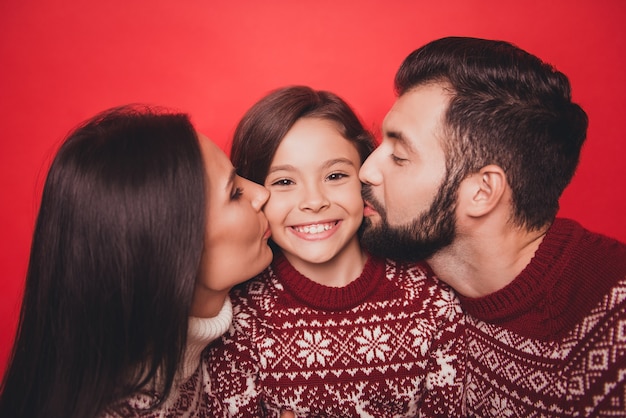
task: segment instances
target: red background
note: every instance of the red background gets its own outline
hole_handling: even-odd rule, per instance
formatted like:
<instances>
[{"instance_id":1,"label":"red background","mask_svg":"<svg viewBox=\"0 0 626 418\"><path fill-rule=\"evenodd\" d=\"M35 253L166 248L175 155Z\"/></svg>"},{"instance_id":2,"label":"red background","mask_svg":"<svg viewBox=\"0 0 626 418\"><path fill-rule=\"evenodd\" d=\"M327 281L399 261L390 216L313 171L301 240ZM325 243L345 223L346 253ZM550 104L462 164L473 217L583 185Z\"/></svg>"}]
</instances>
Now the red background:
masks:
<instances>
[{"instance_id":1,"label":"red background","mask_svg":"<svg viewBox=\"0 0 626 418\"><path fill-rule=\"evenodd\" d=\"M0 374L4 370L15 330L32 234L42 184L50 159L65 134L79 122L105 108L129 102L143 102L166 105L190 113L198 129L225 148L237 122L247 108L272 88L297 83L334 91L351 103L368 126L377 131L394 98L392 87L393 75L407 53L433 39L451 34L506 39L556 65L571 78L574 97L590 115L589 134L578 173L562 199L561 215L580 220L586 227L626 241L626 198L623 190L626 171L622 122L626 111L626 2L619 0L567 0L506 2L499 0L408 1L376 0L268 0L264 1L208 0L110 0L90 3L76 0L28 0L0 2L0 270Z\"/></svg>"}]
</instances>

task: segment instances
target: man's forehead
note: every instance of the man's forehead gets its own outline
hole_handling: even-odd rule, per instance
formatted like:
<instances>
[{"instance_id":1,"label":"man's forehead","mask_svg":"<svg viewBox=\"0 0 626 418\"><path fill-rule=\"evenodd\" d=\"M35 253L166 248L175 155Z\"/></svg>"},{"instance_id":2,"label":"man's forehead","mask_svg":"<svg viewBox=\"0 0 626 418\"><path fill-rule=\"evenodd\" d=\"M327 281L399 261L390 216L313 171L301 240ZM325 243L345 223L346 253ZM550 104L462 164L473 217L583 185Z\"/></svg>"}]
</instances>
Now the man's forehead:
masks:
<instances>
[{"instance_id":1,"label":"man's forehead","mask_svg":"<svg viewBox=\"0 0 626 418\"><path fill-rule=\"evenodd\" d=\"M423 92L419 89L412 89L397 98L383 120L382 126L383 134L399 139L407 140L407 134L406 130L419 121L421 115L424 111L427 98L429 97L423 96Z\"/></svg>"},{"instance_id":2,"label":"man's forehead","mask_svg":"<svg viewBox=\"0 0 626 418\"><path fill-rule=\"evenodd\" d=\"M414 149L414 141L416 136L421 137L433 135L437 136L440 132L445 115L450 99L450 91L446 85L430 83L412 88L397 98L384 119L382 125L382 133L385 137L396 140Z\"/></svg>"},{"instance_id":3,"label":"man's forehead","mask_svg":"<svg viewBox=\"0 0 626 418\"><path fill-rule=\"evenodd\" d=\"M400 130L403 122L405 123L408 122L407 117L409 114L404 103L403 96L399 96L395 101L390 109L384 117L382 125L383 133L387 130L396 131Z\"/></svg>"}]
</instances>

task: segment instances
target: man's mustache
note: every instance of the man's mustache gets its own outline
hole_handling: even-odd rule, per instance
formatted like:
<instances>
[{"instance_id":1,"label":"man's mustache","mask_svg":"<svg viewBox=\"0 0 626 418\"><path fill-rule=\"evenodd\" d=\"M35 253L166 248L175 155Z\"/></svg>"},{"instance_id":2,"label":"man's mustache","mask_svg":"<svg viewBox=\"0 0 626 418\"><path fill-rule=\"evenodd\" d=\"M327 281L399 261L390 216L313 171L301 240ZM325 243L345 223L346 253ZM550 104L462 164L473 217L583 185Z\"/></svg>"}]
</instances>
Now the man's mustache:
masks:
<instances>
[{"instance_id":1,"label":"man's mustache","mask_svg":"<svg viewBox=\"0 0 626 418\"><path fill-rule=\"evenodd\" d=\"M362 188L361 193L363 200L365 201L373 208L384 218L385 214L385 209L382 205L373 195L371 185L367 184L362 184Z\"/></svg>"}]
</instances>

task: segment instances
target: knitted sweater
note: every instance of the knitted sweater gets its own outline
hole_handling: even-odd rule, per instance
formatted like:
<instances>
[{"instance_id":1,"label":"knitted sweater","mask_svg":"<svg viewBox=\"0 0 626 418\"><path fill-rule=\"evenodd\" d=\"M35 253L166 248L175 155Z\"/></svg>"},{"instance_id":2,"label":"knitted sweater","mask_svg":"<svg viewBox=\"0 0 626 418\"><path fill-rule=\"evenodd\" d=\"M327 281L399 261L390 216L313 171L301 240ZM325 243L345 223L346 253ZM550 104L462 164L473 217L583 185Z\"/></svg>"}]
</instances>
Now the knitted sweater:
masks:
<instances>
[{"instance_id":1,"label":"knitted sweater","mask_svg":"<svg viewBox=\"0 0 626 418\"><path fill-rule=\"evenodd\" d=\"M457 298L449 287L435 279L424 264L406 264L369 257L361 276L342 288L323 286L303 276L293 268L283 255L277 254L271 266L258 277L235 289L231 294L234 318L232 328L207 351L213 386L210 390L225 403L226 411L214 411L212 416L258 417L277 416L280 410L292 410L299 417L349 417L460 416L464 373L463 317Z\"/></svg>"},{"instance_id":2,"label":"knitted sweater","mask_svg":"<svg viewBox=\"0 0 626 418\"><path fill-rule=\"evenodd\" d=\"M502 290L479 299L461 298L462 306L467 313L468 381L466 392L469 416L481 417L626 417L626 246L609 238L589 232L573 221L557 219L544 238L531 262L515 280Z\"/></svg>"},{"instance_id":3,"label":"knitted sweater","mask_svg":"<svg viewBox=\"0 0 626 418\"><path fill-rule=\"evenodd\" d=\"M167 400L157 410L146 412L160 397L158 390L146 390L115 405L115 411L107 411L101 416L106 417L139 417L146 418L169 417L210 417L211 415L207 410L206 402L211 399L205 385L208 380L206 375L207 367L201 355L206 346L227 331L232 321L232 305L228 297L217 317L207 318L189 317L187 344L183 362L176 380Z\"/></svg>"}]
</instances>

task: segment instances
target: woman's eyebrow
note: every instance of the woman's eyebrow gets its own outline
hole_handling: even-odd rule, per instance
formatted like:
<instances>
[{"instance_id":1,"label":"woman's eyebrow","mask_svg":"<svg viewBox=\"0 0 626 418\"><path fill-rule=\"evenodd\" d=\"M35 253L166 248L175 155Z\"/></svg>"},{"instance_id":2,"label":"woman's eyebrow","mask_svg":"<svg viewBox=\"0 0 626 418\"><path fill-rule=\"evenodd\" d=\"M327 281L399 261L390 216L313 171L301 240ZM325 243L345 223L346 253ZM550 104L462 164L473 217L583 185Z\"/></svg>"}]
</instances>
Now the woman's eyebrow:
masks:
<instances>
[{"instance_id":1,"label":"woman's eyebrow","mask_svg":"<svg viewBox=\"0 0 626 418\"><path fill-rule=\"evenodd\" d=\"M231 189L235 179L237 175L236 169L234 168L232 169L227 182L225 186L225 190L229 190Z\"/></svg>"}]
</instances>

